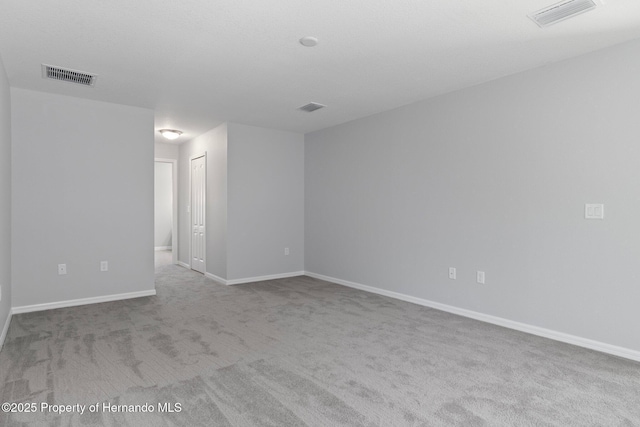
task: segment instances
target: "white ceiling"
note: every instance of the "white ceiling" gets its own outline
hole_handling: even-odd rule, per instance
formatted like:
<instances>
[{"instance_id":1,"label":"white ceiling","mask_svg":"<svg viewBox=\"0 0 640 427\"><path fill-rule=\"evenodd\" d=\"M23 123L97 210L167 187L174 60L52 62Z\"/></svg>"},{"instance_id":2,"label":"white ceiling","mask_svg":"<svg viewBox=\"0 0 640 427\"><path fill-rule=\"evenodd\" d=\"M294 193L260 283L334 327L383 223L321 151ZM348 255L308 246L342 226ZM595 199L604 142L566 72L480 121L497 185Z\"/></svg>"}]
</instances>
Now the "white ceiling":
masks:
<instances>
[{"instance_id":1,"label":"white ceiling","mask_svg":"<svg viewBox=\"0 0 640 427\"><path fill-rule=\"evenodd\" d=\"M640 2L636 0L601 0L595 10L542 30L526 16L555 2L546 0L455 0L133 0L67 0L45 1L3 0L0 4L0 53L12 86L154 109L157 129L168 127L185 131L182 141L194 137L225 121L230 121L305 133L567 58L640 37ZM45 80L40 76L43 63L99 74L96 88L80 87L65 83ZM329 107L310 114L296 108L314 100ZM304 36L316 36L320 43L312 49L301 46L297 41Z\"/></svg>"}]
</instances>

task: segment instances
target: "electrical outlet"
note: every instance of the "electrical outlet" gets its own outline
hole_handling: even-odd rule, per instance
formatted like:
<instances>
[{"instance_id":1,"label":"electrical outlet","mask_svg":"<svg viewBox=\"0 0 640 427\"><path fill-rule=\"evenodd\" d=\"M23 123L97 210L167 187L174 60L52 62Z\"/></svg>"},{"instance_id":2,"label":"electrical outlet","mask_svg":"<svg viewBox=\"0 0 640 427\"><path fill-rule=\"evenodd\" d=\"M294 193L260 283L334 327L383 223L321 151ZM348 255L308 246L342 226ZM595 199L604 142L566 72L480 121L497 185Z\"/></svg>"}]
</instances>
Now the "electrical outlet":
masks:
<instances>
[{"instance_id":1,"label":"electrical outlet","mask_svg":"<svg viewBox=\"0 0 640 427\"><path fill-rule=\"evenodd\" d=\"M604 205L602 204L585 204L585 219L604 219Z\"/></svg>"},{"instance_id":2,"label":"electrical outlet","mask_svg":"<svg viewBox=\"0 0 640 427\"><path fill-rule=\"evenodd\" d=\"M286 256L290 255L290 251L288 247L285 247L284 250L284 255Z\"/></svg>"},{"instance_id":3,"label":"electrical outlet","mask_svg":"<svg viewBox=\"0 0 640 427\"><path fill-rule=\"evenodd\" d=\"M449 269L449 278L453 280L455 280L457 278L457 274L456 269L457 268L451 267Z\"/></svg>"},{"instance_id":4,"label":"electrical outlet","mask_svg":"<svg viewBox=\"0 0 640 427\"><path fill-rule=\"evenodd\" d=\"M485 272L481 271L477 271L477 283L481 284L485 284Z\"/></svg>"},{"instance_id":5,"label":"electrical outlet","mask_svg":"<svg viewBox=\"0 0 640 427\"><path fill-rule=\"evenodd\" d=\"M108 261L101 261L100 264L100 270L101 272L105 272L108 271Z\"/></svg>"},{"instance_id":6,"label":"electrical outlet","mask_svg":"<svg viewBox=\"0 0 640 427\"><path fill-rule=\"evenodd\" d=\"M67 268L66 264L58 264L58 274L61 275L66 275L67 273Z\"/></svg>"}]
</instances>

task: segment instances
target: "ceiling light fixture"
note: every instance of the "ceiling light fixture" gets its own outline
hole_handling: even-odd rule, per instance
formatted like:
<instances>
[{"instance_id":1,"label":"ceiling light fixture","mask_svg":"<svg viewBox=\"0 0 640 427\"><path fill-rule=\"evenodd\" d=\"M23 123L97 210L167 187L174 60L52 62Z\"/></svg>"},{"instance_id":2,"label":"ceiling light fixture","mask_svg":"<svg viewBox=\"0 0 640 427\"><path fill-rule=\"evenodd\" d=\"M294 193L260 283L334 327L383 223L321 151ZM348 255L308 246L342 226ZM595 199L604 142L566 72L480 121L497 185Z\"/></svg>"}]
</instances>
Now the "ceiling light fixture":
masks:
<instances>
[{"instance_id":1,"label":"ceiling light fixture","mask_svg":"<svg viewBox=\"0 0 640 427\"><path fill-rule=\"evenodd\" d=\"M174 140L178 138L183 132L178 130L168 129L161 129L159 131L163 137L164 137L170 140Z\"/></svg>"},{"instance_id":2,"label":"ceiling light fixture","mask_svg":"<svg viewBox=\"0 0 640 427\"><path fill-rule=\"evenodd\" d=\"M319 40L315 37L307 36L305 37L304 37L299 40L300 44L301 44L306 47L313 47L317 45L318 41Z\"/></svg>"}]
</instances>

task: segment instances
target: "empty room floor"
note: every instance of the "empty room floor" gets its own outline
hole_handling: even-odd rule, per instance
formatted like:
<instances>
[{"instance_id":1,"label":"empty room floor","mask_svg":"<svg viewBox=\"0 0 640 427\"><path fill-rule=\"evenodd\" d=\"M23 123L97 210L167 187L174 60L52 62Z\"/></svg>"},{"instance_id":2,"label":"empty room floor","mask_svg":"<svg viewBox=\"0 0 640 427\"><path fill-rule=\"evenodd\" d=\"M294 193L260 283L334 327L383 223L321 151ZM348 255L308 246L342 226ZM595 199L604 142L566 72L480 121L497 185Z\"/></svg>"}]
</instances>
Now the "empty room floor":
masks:
<instances>
[{"instance_id":1,"label":"empty room floor","mask_svg":"<svg viewBox=\"0 0 640 427\"><path fill-rule=\"evenodd\" d=\"M2 401L62 404L153 405L155 412L116 412L103 409L59 415L49 412L0 414L0 425L17 425L214 426L437 426L592 425L623 426L640 425L640 364L622 359L431 309L306 277L291 278L225 287L175 264L157 268L157 296L15 315L0 355L0 378Z\"/></svg>"}]
</instances>

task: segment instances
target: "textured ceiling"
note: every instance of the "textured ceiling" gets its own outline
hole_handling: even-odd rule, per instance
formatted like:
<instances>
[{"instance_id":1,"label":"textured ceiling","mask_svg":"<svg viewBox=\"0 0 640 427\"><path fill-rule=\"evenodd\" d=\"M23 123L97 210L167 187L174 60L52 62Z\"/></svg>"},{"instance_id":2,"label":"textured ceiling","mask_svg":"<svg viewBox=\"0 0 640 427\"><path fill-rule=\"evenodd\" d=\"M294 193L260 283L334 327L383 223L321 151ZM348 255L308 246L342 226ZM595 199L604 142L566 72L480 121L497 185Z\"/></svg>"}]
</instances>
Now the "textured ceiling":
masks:
<instances>
[{"instance_id":1,"label":"textured ceiling","mask_svg":"<svg viewBox=\"0 0 640 427\"><path fill-rule=\"evenodd\" d=\"M305 133L567 58L640 37L640 3L636 0L601 0L595 10L542 30L527 18L527 14L554 3L546 0L505 1L501 0L348 0L180 0L67 0L45 1L3 0L0 4L0 51L12 86L154 109L157 129L168 127L184 130L183 140L199 135L225 120ZM99 74L95 89L41 79L41 62ZM314 113L303 113L296 109L312 100L329 106ZM297 39L309 35L319 38L319 44L313 48L302 47Z\"/></svg>"}]
</instances>

